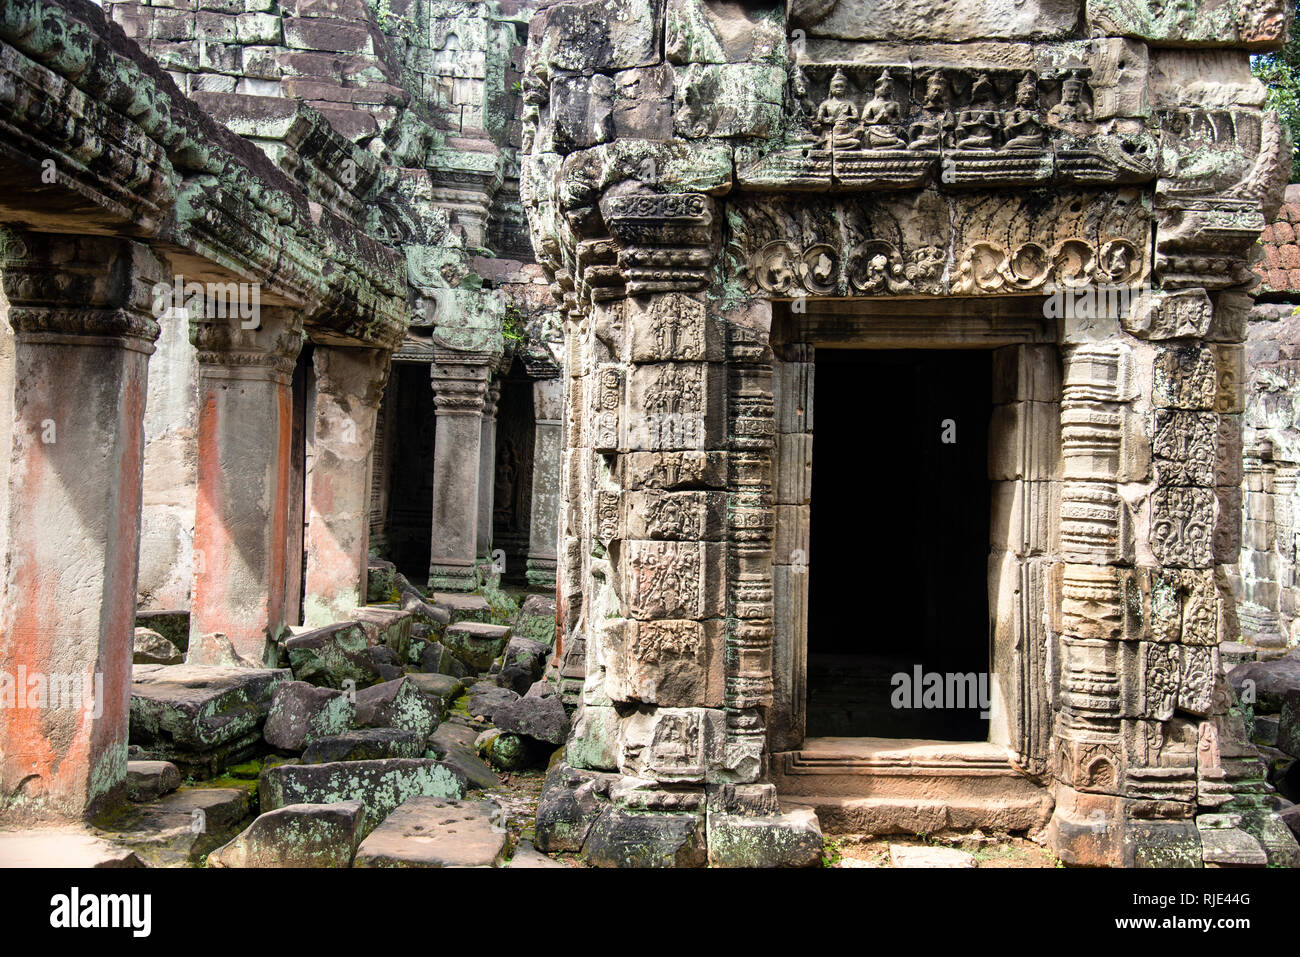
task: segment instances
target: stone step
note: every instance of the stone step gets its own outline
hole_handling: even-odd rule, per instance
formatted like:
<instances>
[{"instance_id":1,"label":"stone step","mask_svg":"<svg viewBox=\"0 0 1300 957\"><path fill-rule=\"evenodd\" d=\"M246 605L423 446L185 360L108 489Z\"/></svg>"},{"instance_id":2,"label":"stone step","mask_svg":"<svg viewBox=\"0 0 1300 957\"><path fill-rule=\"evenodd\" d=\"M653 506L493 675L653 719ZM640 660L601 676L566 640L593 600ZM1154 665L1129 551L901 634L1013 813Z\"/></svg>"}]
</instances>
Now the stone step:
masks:
<instances>
[{"instance_id":1,"label":"stone step","mask_svg":"<svg viewBox=\"0 0 1300 957\"><path fill-rule=\"evenodd\" d=\"M1013 831L1026 830L1045 824L1052 805L1048 790L1014 769L1004 748L984 742L941 742L907 739L809 738L801 750L774 754L771 777L784 805L813 807L826 833L932 833L946 829L992 828Z\"/></svg>"}]
</instances>

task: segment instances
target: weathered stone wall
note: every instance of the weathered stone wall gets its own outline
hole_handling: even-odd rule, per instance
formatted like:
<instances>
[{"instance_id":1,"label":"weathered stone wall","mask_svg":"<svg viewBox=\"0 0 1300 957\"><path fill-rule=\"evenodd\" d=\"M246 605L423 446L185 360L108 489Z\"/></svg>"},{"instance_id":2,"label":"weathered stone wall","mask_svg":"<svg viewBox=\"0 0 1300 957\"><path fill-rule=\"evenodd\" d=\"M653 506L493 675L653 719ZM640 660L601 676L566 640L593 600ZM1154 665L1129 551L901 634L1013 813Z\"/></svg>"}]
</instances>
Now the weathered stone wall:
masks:
<instances>
[{"instance_id":1,"label":"weathered stone wall","mask_svg":"<svg viewBox=\"0 0 1300 957\"><path fill-rule=\"evenodd\" d=\"M529 376L555 376L555 358L548 353L543 326L537 285L519 260L532 259L518 193L520 136L518 83L529 4L410 1L377 6L358 0L330 3L264 0L234 3L197 0L159 5L112 0L105 9L207 112L257 145L280 167L306 183L317 199L376 238L402 249L411 286L413 331L399 350L399 359L433 363L440 349L448 362L466 358L501 375L517 352L525 356ZM184 604L184 519L162 491L151 494L146 519L146 559L141 598L149 604ZM380 553L386 548L392 459L381 453L372 483L379 513L371 519ZM159 446L148 462L170 488L186 476L165 471ZM400 422L383 422L380 452L391 452ZM491 474L494 448L483 447L481 468ZM491 533L474 537L486 559ZM475 504L447 502L448 508L488 508L485 500ZM445 529L452 515L435 514L434 529ZM173 352L165 347L154 363L171 365ZM368 202L359 205L351 195L364 191ZM485 405L484 429L493 422Z\"/></svg>"},{"instance_id":2,"label":"weathered stone wall","mask_svg":"<svg viewBox=\"0 0 1300 957\"><path fill-rule=\"evenodd\" d=\"M1300 219L1300 191L1291 186L1277 215L1262 234L1263 256L1255 270L1262 281L1253 291L1258 302L1250 314L1246 345L1247 374L1243 436L1244 473L1242 550L1234 579L1243 642L1261 659L1280 656L1295 648L1300 640L1297 630L1298 600L1296 576L1297 548L1297 478L1300 474L1300 408L1297 404L1298 371L1296 344L1300 339L1300 321L1295 303L1300 297L1300 249L1296 235L1296 221Z\"/></svg>"}]
</instances>

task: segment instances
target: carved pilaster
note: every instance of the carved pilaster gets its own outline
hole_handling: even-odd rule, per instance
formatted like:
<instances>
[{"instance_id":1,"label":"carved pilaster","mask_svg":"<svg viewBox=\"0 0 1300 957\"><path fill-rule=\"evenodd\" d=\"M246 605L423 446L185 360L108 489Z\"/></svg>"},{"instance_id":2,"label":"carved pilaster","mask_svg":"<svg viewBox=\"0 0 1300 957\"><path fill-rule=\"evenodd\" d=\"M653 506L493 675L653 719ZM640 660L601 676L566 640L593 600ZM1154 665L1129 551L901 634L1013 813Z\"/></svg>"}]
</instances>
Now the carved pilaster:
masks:
<instances>
[{"instance_id":1,"label":"carved pilaster","mask_svg":"<svg viewBox=\"0 0 1300 957\"><path fill-rule=\"evenodd\" d=\"M773 702L773 553L775 520L772 463L776 432L776 411L773 396L773 358L769 344L771 304L754 302L748 309L728 315L726 351L729 362L728 402L727 613L728 618L726 692L727 720L727 768L739 780L753 781L761 774L766 731L760 710Z\"/></svg>"}]
</instances>

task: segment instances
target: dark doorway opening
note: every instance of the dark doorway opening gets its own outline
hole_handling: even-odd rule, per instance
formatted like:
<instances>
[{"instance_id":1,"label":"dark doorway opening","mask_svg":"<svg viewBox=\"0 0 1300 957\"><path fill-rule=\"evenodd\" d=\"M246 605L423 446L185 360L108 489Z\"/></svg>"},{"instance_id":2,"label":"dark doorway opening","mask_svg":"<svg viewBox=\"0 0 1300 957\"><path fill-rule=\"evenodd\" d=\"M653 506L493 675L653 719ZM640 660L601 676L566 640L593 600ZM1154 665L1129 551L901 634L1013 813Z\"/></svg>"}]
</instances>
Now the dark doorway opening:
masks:
<instances>
[{"instance_id":1,"label":"dark doorway opening","mask_svg":"<svg viewBox=\"0 0 1300 957\"><path fill-rule=\"evenodd\" d=\"M988 580L990 485L988 477L988 432L992 409L992 356L984 350L918 350L872 351L820 349L816 353L807 674L807 735L985 741L988 732L987 693L991 692Z\"/></svg>"},{"instance_id":2,"label":"dark doorway opening","mask_svg":"<svg viewBox=\"0 0 1300 957\"><path fill-rule=\"evenodd\" d=\"M533 408L533 381L526 376L522 363L516 358L502 382L497 421L494 477L492 546L506 553L503 580L511 584L526 584L526 568L529 540L535 419Z\"/></svg>"},{"instance_id":3,"label":"dark doorway opening","mask_svg":"<svg viewBox=\"0 0 1300 957\"><path fill-rule=\"evenodd\" d=\"M428 576L432 536L432 498L436 417L435 417L429 365L424 363L394 363L388 388L390 403L390 428L395 430L391 457L387 535L389 558L412 583L423 584Z\"/></svg>"}]
</instances>

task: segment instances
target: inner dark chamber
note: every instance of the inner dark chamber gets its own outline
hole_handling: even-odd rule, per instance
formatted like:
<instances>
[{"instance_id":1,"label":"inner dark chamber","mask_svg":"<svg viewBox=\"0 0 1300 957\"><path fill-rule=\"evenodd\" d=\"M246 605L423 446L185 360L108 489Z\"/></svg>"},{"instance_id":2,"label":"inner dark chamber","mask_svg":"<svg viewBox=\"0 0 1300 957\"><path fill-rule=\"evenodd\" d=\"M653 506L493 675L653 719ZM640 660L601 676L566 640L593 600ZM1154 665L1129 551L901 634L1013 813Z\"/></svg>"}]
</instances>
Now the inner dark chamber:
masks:
<instances>
[{"instance_id":1,"label":"inner dark chamber","mask_svg":"<svg viewBox=\"0 0 1300 957\"><path fill-rule=\"evenodd\" d=\"M816 352L807 675L807 735L984 741L989 728L977 693L965 708L894 707L895 675L940 674L984 676L982 686L991 690L988 591L989 522L988 433L992 409L992 355L984 350L911 350L879 351L822 349Z\"/></svg>"}]
</instances>

